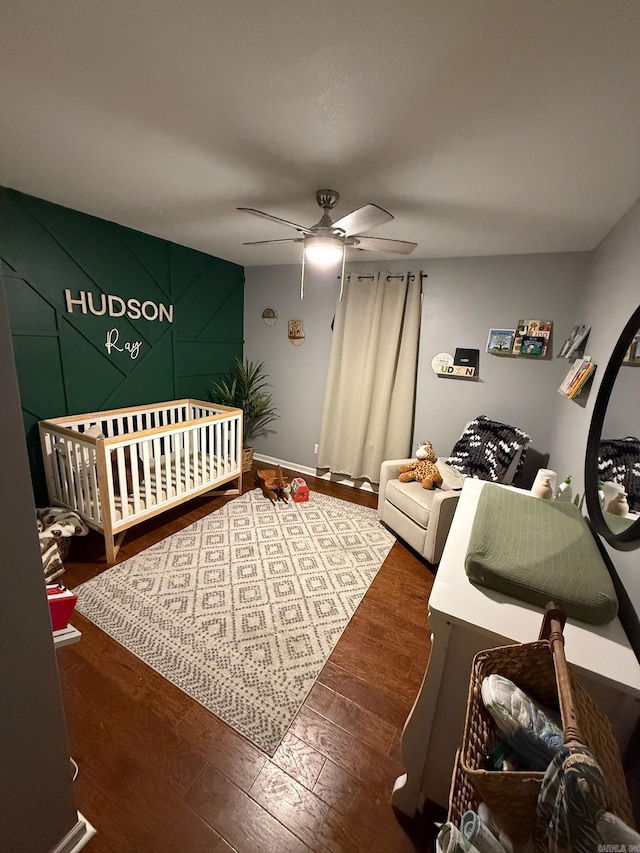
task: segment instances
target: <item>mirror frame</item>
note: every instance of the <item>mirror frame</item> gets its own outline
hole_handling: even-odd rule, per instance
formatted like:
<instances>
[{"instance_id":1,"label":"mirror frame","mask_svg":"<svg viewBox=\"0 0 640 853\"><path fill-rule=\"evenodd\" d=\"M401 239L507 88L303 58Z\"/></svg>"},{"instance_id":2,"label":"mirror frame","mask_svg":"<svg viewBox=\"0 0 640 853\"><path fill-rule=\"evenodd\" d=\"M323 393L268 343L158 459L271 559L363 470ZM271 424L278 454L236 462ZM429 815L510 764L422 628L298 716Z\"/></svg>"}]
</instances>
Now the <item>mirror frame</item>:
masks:
<instances>
[{"instance_id":1,"label":"mirror frame","mask_svg":"<svg viewBox=\"0 0 640 853\"><path fill-rule=\"evenodd\" d=\"M598 495L598 461L600 440L608 405L624 356L640 328L640 305L626 324L613 350L601 382L594 407L588 436L585 466L585 497L590 520L594 528L606 541L619 550L629 550L640 546L640 518L623 531L615 535L606 523Z\"/></svg>"}]
</instances>

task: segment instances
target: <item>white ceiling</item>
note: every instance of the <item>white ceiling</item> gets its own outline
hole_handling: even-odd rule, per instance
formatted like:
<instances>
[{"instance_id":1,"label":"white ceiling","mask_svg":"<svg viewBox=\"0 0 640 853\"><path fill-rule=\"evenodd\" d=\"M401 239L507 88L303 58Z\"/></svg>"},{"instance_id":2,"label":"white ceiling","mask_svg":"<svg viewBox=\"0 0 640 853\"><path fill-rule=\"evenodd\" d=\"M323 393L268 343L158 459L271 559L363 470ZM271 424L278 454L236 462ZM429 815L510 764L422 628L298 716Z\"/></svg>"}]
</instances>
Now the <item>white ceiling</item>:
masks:
<instances>
[{"instance_id":1,"label":"white ceiling","mask_svg":"<svg viewBox=\"0 0 640 853\"><path fill-rule=\"evenodd\" d=\"M298 236L285 227L235 210L237 206L255 207L308 226L320 219L314 190L329 186L342 194L334 219L370 201L387 209L397 217L371 234L417 242L415 258L592 250L640 194L640 0L394 0L119 0L2 0L0 60L0 184L246 265L298 263L299 246L242 246L243 241ZM384 259L381 253L358 253L362 259Z\"/></svg>"}]
</instances>

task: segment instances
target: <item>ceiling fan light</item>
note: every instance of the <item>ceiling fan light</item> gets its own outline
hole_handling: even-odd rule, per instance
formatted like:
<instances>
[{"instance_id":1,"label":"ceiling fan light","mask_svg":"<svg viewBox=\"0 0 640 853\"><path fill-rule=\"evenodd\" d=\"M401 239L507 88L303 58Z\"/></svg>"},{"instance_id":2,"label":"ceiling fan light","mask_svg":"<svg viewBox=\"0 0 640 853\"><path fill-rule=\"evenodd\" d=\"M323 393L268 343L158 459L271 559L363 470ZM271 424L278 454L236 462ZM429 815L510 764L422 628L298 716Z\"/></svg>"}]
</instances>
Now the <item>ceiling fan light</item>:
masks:
<instances>
[{"instance_id":1,"label":"ceiling fan light","mask_svg":"<svg viewBox=\"0 0 640 853\"><path fill-rule=\"evenodd\" d=\"M306 262L320 266L328 267L342 261L343 250L344 244L342 238L335 236L309 236L305 238L304 250Z\"/></svg>"}]
</instances>

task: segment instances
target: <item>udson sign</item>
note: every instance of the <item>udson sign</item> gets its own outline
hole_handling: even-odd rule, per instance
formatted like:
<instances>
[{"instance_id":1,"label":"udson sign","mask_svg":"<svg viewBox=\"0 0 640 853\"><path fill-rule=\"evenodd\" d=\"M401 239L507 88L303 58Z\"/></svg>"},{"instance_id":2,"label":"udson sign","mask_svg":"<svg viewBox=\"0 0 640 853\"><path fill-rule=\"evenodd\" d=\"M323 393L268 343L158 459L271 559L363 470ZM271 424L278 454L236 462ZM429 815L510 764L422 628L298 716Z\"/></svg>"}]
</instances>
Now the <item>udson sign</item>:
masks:
<instances>
[{"instance_id":1,"label":"udson sign","mask_svg":"<svg viewBox=\"0 0 640 853\"><path fill-rule=\"evenodd\" d=\"M109 294L99 294L95 299L93 293L86 291L80 291L78 296L74 298L70 290L64 289L67 313L74 313L74 308L78 308L81 314L92 314L98 316L106 315L112 317L126 317L131 320L143 320L173 323L173 304L166 305L148 300L141 302L137 299L133 298L125 300L118 296Z\"/></svg>"}]
</instances>

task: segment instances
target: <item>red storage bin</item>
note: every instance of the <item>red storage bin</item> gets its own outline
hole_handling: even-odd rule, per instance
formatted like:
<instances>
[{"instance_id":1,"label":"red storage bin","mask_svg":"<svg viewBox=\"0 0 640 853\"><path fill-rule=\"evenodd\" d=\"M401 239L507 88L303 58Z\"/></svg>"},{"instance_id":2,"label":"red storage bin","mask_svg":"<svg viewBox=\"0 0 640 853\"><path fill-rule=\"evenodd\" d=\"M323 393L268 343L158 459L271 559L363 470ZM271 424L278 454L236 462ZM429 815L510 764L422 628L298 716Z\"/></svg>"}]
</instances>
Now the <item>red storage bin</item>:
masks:
<instances>
[{"instance_id":1,"label":"red storage bin","mask_svg":"<svg viewBox=\"0 0 640 853\"><path fill-rule=\"evenodd\" d=\"M49 605L53 631L61 630L67 626L74 611L77 600L77 596L72 592L60 584L54 583L46 585L47 596Z\"/></svg>"}]
</instances>

